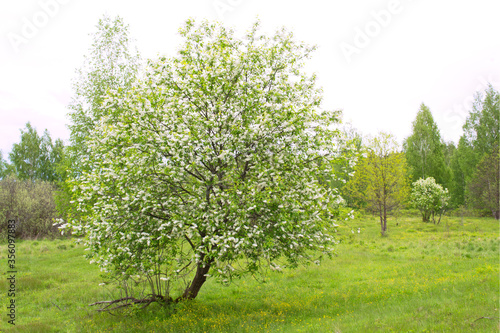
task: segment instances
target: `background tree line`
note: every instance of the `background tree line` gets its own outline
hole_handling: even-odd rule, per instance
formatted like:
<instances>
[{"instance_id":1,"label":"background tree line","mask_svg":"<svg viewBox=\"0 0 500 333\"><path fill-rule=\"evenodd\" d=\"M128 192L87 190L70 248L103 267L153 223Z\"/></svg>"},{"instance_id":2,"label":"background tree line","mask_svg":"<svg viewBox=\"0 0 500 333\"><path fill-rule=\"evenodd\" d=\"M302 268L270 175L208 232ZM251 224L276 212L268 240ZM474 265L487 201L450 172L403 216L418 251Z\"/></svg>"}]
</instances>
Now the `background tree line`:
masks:
<instances>
[{"instance_id":1,"label":"background tree line","mask_svg":"<svg viewBox=\"0 0 500 333\"><path fill-rule=\"evenodd\" d=\"M373 212L380 216L381 232L386 232L387 215L404 207L414 207L415 197L409 193L419 179L433 178L450 199L446 209L462 207L475 210L475 214L489 214L499 219L499 144L499 93L490 85L485 92L478 92L463 128L464 132L456 146L454 142L444 142L430 110L426 105L422 104L412 125L412 133L404 141L402 147L398 147L393 137L383 132L373 138L365 137L351 126L341 128L342 134L336 144L339 148L339 156L343 156L334 166L330 177L324 180L340 193L346 202L346 206ZM61 139L53 140L46 129L40 136L29 122L21 131L20 142L13 145L7 161L0 153L0 180L3 196L0 205L0 213L4 216L19 215L13 205L17 202L22 205L23 200L7 200L6 194L23 197L31 193L44 193L33 196L32 200L42 196L50 209L43 211L45 222L56 218L70 219L80 217L76 207L72 181L86 171L83 161L89 154L86 138L103 117L113 116L110 109L99 108L109 90L123 90L131 86L140 69L141 59L128 37L128 28L121 19L105 18L99 22L90 51L74 82L74 98L70 105L71 130L70 143L65 147ZM33 231L31 237L47 234L52 228L45 228L45 232ZM427 220L428 211L422 219ZM36 186L45 188L39 191Z\"/></svg>"}]
</instances>

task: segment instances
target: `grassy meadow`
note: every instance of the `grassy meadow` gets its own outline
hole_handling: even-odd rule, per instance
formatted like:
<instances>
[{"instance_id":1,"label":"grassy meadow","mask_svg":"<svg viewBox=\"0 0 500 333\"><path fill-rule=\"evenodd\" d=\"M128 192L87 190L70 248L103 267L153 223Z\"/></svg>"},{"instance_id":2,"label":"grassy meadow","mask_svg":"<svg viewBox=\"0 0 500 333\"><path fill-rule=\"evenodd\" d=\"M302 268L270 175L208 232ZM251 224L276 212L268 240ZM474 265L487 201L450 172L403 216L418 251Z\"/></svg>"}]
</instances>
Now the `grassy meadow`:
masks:
<instances>
[{"instance_id":1,"label":"grassy meadow","mask_svg":"<svg viewBox=\"0 0 500 333\"><path fill-rule=\"evenodd\" d=\"M1 268L0 301L2 309L0 331L7 332L306 332L497 332L499 328L499 223L493 219L444 217L440 224L423 223L416 217L393 219L388 222L389 234L385 237L380 236L377 218L368 216L351 221L338 228L338 244L335 258L324 260L320 266L313 265L269 274L266 284L249 277L236 281L229 286L222 286L210 280L205 284L196 300L180 304L173 308L165 308L154 304L141 311L133 311L127 316L97 312L87 304L110 298L109 291L100 284L99 269L83 258L84 248L70 240L44 240L20 241L16 244L17 259L16 327L7 324L6 307L8 303L6 274L7 262L7 248L4 242L0 247Z\"/></svg>"}]
</instances>

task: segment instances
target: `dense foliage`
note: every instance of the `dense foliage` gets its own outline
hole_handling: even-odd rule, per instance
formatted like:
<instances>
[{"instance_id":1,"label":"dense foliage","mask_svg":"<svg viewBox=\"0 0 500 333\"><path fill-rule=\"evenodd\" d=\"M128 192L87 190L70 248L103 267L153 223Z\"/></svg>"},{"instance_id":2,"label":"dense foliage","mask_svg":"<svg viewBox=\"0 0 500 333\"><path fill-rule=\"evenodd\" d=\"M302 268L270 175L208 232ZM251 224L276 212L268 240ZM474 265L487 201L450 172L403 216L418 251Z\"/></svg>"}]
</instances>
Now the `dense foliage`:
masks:
<instances>
[{"instance_id":1,"label":"dense foliage","mask_svg":"<svg viewBox=\"0 0 500 333\"><path fill-rule=\"evenodd\" d=\"M20 239L23 238L40 238L48 236L56 236L60 234L54 225L54 219L58 217L55 207L54 196L55 186L51 183L39 180L32 181L19 179L14 175L10 175L0 181L0 221L6 221L11 219L16 221L16 237ZM0 231L2 239L6 239L6 228L2 228Z\"/></svg>"},{"instance_id":2,"label":"dense foliage","mask_svg":"<svg viewBox=\"0 0 500 333\"><path fill-rule=\"evenodd\" d=\"M28 122L25 130L21 130L21 141L13 145L12 150L9 155L12 164L12 168L19 179L40 180L54 182L60 179L56 169L57 164L61 161L63 154L63 149L64 145L61 139L57 139L54 143L46 129L43 135L39 136L35 128Z\"/></svg>"},{"instance_id":3,"label":"dense foliage","mask_svg":"<svg viewBox=\"0 0 500 333\"><path fill-rule=\"evenodd\" d=\"M492 153L484 155L482 159L479 162L475 171L467 185L467 188L469 201L474 208L484 210L490 211L493 217L500 220L500 210L499 206L500 194L500 181L499 183L500 172L499 168L500 162L498 149L493 149Z\"/></svg>"},{"instance_id":4,"label":"dense foliage","mask_svg":"<svg viewBox=\"0 0 500 333\"><path fill-rule=\"evenodd\" d=\"M500 94L490 85L484 94L477 93L472 109L469 114L463 127L464 133L460 139L456 150L452 158L451 165L453 173L453 182L451 188L452 200L455 205L464 205L469 206L478 204L470 201L471 197L466 195L466 191L480 161L488 155L494 155L498 153L500 136Z\"/></svg>"}]
</instances>

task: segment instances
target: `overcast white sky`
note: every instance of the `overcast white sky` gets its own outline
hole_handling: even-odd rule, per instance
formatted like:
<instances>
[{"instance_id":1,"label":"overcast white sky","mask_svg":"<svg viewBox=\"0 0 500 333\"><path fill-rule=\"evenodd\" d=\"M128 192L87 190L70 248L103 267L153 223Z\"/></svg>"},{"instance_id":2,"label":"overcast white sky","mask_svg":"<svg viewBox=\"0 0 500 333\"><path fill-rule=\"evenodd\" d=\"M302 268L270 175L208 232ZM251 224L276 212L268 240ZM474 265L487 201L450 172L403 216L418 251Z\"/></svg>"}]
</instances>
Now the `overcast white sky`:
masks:
<instances>
[{"instance_id":1,"label":"overcast white sky","mask_svg":"<svg viewBox=\"0 0 500 333\"><path fill-rule=\"evenodd\" d=\"M0 0L0 147L5 158L14 143L20 140L20 130L29 121L41 132L47 128L53 138L69 139L67 108L72 93L71 84L76 68L80 67L91 43L90 35L102 14L121 15L130 26L130 31L143 57L147 58L162 54L173 55L180 42L177 31L187 18L218 20L243 32L259 17L265 31L273 32L278 27L285 26L294 32L297 39L320 46L307 68L318 74L325 98L324 108L343 110L344 118L365 134L374 134L382 130L394 133L400 142L411 133L411 124L422 102L429 106L445 140L457 142L474 93L478 90L484 91L488 82L500 90L500 19L500 0L440 0L334 0L330 1L248 0L120 1L116 0Z\"/></svg>"}]
</instances>

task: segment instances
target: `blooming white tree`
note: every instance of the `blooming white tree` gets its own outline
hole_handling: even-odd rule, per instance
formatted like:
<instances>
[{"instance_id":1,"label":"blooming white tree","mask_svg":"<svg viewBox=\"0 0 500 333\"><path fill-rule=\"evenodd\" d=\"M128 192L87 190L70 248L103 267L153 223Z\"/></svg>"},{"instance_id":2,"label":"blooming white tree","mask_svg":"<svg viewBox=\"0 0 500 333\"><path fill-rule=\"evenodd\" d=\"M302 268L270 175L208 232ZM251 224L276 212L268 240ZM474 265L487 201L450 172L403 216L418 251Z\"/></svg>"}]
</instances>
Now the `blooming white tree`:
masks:
<instances>
[{"instance_id":1,"label":"blooming white tree","mask_svg":"<svg viewBox=\"0 0 500 333\"><path fill-rule=\"evenodd\" d=\"M301 68L314 48L295 41L283 28L272 37L260 36L257 23L241 38L219 24L205 22L198 26L189 20L179 34L186 40L176 57L150 61L142 80L131 89L111 92L102 108L113 108L112 116L102 119L89 144L91 155L87 161L90 171L79 178L74 190L86 219L68 223L69 227L84 234L91 258L109 273L126 279L139 276L151 282L151 301L162 299L173 301L195 298L209 275L226 282L245 273L257 274L264 268L296 267L299 263L315 260L318 253L331 254L333 244L331 215L335 213L341 198L321 180L327 176L337 155L332 143L338 132L332 129L339 118L338 112L320 110L321 90L315 87L315 77L306 75ZM172 282L188 279L178 296L171 298L168 293Z\"/></svg>"},{"instance_id":2,"label":"blooming white tree","mask_svg":"<svg viewBox=\"0 0 500 333\"><path fill-rule=\"evenodd\" d=\"M433 222L436 223L434 215L439 214L439 218L437 223L439 223L442 215L448 205L449 199L448 189L444 189L441 185L436 183L433 177L429 177L425 179L420 179L412 184L411 202L414 207L420 210L424 222L429 222L431 217Z\"/></svg>"}]
</instances>

